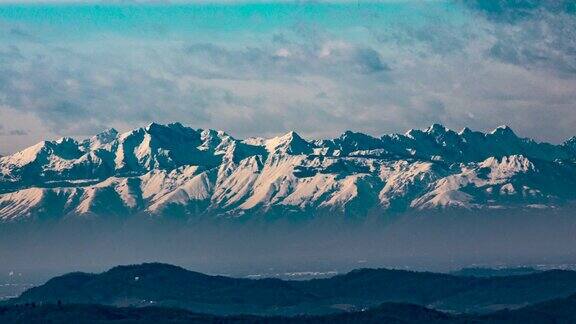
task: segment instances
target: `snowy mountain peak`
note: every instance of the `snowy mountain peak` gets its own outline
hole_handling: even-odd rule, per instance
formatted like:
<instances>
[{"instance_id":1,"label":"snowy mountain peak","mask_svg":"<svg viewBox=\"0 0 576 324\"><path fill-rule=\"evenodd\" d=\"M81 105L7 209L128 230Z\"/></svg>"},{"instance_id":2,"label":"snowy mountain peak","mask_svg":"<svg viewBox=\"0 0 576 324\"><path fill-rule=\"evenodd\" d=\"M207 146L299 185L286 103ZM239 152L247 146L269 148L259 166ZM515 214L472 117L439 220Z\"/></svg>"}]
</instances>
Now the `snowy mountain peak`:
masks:
<instances>
[{"instance_id":1,"label":"snowy mountain peak","mask_svg":"<svg viewBox=\"0 0 576 324\"><path fill-rule=\"evenodd\" d=\"M152 123L144 127L120 134L111 129L79 142L71 138L42 142L14 154L0 158L0 220L40 217L48 213L67 214L134 214L225 215L237 217L250 214L285 213L339 214L396 213L416 209L441 208L529 208L533 206L561 206L576 199L576 139L572 139L559 146L517 137L509 127L500 127L487 134L466 128L457 133L437 123L423 130L411 130L404 135L394 134L380 137L349 131L334 139L308 141L294 132L268 139L260 138L238 140L222 131L194 129L178 123L164 125Z\"/></svg>"},{"instance_id":2,"label":"snowy mountain peak","mask_svg":"<svg viewBox=\"0 0 576 324\"><path fill-rule=\"evenodd\" d=\"M117 138L118 134L119 134L117 130L113 128L109 128L99 133L92 138L96 139L102 143L109 143Z\"/></svg>"},{"instance_id":3,"label":"snowy mountain peak","mask_svg":"<svg viewBox=\"0 0 576 324\"><path fill-rule=\"evenodd\" d=\"M432 124L429 128L426 129L426 133L433 134L441 134L445 133L449 131L449 129L448 129L442 125L437 123L434 123L436 124Z\"/></svg>"},{"instance_id":4,"label":"snowy mountain peak","mask_svg":"<svg viewBox=\"0 0 576 324\"><path fill-rule=\"evenodd\" d=\"M509 126L505 125L501 125L494 129L490 134L495 135L509 137L517 137L517 136L513 130Z\"/></svg>"},{"instance_id":5,"label":"snowy mountain peak","mask_svg":"<svg viewBox=\"0 0 576 324\"><path fill-rule=\"evenodd\" d=\"M160 124L156 123L152 123L145 127L145 132L156 137L161 138L164 140L174 140L179 141L193 139L199 139L200 135L200 132L192 128L184 126L180 123L172 123L165 125Z\"/></svg>"},{"instance_id":6,"label":"snowy mountain peak","mask_svg":"<svg viewBox=\"0 0 576 324\"><path fill-rule=\"evenodd\" d=\"M63 145L76 145L76 141L73 138L69 137L61 137L55 141L56 144Z\"/></svg>"},{"instance_id":7,"label":"snowy mountain peak","mask_svg":"<svg viewBox=\"0 0 576 324\"><path fill-rule=\"evenodd\" d=\"M458 132L458 135L462 136L464 135L468 135L474 132L470 129L471 128L465 127L461 129L462 130Z\"/></svg>"},{"instance_id":8,"label":"snowy mountain peak","mask_svg":"<svg viewBox=\"0 0 576 324\"><path fill-rule=\"evenodd\" d=\"M312 152L313 144L310 143L303 139L300 135L293 131L292 131L284 135L267 140L265 142L266 149L272 154L278 153L283 154L299 155L300 154L309 154Z\"/></svg>"},{"instance_id":9,"label":"snowy mountain peak","mask_svg":"<svg viewBox=\"0 0 576 324\"><path fill-rule=\"evenodd\" d=\"M451 130L440 124L436 123L424 129L412 129L406 132L405 136L412 139L424 138L423 137L431 136L435 137L444 135L444 134L452 132L456 133Z\"/></svg>"},{"instance_id":10,"label":"snowy mountain peak","mask_svg":"<svg viewBox=\"0 0 576 324\"><path fill-rule=\"evenodd\" d=\"M83 141L81 144L84 148L84 150L93 151L103 148L108 145L112 145L112 143L116 141L119 135L118 131L114 128L110 128L103 131Z\"/></svg>"},{"instance_id":11,"label":"snowy mountain peak","mask_svg":"<svg viewBox=\"0 0 576 324\"><path fill-rule=\"evenodd\" d=\"M574 136L565 141L562 145L566 147L572 151L576 151L576 136Z\"/></svg>"},{"instance_id":12,"label":"snowy mountain peak","mask_svg":"<svg viewBox=\"0 0 576 324\"><path fill-rule=\"evenodd\" d=\"M143 128L148 132L149 132L154 129L161 127L169 127L170 124L166 125L162 125L155 122L152 122L150 123Z\"/></svg>"},{"instance_id":13,"label":"snowy mountain peak","mask_svg":"<svg viewBox=\"0 0 576 324\"><path fill-rule=\"evenodd\" d=\"M30 163L35 161L38 157L44 153L46 154L49 151L48 146L50 142L46 141L42 141L34 145L23 150L7 156L3 157L3 162L7 164L10 163L16 166L23 166Z\"/></svg>"}]
</instances>

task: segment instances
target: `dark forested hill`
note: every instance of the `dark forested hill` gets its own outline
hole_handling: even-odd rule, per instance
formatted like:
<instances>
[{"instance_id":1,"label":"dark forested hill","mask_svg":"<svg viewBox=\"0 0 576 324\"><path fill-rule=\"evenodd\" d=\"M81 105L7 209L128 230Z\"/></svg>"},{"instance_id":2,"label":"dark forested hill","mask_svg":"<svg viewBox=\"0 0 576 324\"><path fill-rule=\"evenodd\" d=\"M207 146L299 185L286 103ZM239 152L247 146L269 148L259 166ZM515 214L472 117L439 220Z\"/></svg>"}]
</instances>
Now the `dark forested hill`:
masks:
<instances>
[{"instance_id":1,"label":"dark forested hill","mask_svg":"<svg viewBox=\"0 0 576 324\"><path fill-rule=\"evenodd\" d=\"M30 289L8 303L13 304L34 303L72 303L143 307L148 306L176 307L202 313L225 314L293 315L302 314L326 314L371 308L386 302L415 304L445 311L486 313L506 308L513 309L548 300L566 297L576 292L576 272L556 270L524 275L480 278L424 272L380 269L363 269L330 278L302 281L287 281L276 279L252 280L205 275L167 264L150 263L141 265L119 266L100 274L72 273L51 279L44 285Z\"/></svg>"},{"instance_id":2,"label":"dark forested hill","mask_svg":"<svg viewBox=\"0 0 576 324\"><path fill-rule=\"evenodd\" d=\"M289 317L266 317L251 315L243 315L223 316L195 313L185 310L173 308L153 307L124 307L120 308L112 306L84 304L29 304L6 306L0 306L0 322L4 324L21 323L35 324L40 323L136 323L141 324L152 323L156 324L171 323L208 323L231 324L239 323L268 324L290 324L305 323L312 324L329 323L333 324L346 323L379 324L383 323L394 324L425 324L504 323L522 324L531 323L545 324L570 323L576 323L576 294L567 298L554 300L529 306L521 309L501 311L483 315L449 314L412 304L392 303L385 303L371 309L359 311L317 316L304 315Z\"/></svg>"},{"instance_id":3,"label":"dark forested hill","mask_svg":"<svg viewBox=\"0 0 576 324\"><path fill-rule=\"evenodd\" d=\"M498 269L478 267L472 267L470 268L464 268L457 271L451 272L450 274L463 276L478 277L483 277L481 278L490 277L495 277L517 275L523 275L536 273L541 271L534 268L528 267L522 267L506 268Z\"/></svg>"},{"instance_id":4,"label":"dark forested hill","mask_svg":"<svg viewBox=\"0 0 576 324\"><path fill-rule=\"evenodd\" d=\"M150 307L136 308L131 307L119 308L111 306L83 304L60 304L30 305L32 304L0 307L0 322L5 324L20 323L27 323L31 324L40 323L137 323L141 324L148 323L160 324L165 323L217 323L221 324L234 323L252 323L256 324L273 323L282 324L311 323L457 323L460 318L415 305L389 303L367 311L319 316L267 317L248 315L220 316L194 313L189 311L173 308Z\"/></svg>"}]
</instances>

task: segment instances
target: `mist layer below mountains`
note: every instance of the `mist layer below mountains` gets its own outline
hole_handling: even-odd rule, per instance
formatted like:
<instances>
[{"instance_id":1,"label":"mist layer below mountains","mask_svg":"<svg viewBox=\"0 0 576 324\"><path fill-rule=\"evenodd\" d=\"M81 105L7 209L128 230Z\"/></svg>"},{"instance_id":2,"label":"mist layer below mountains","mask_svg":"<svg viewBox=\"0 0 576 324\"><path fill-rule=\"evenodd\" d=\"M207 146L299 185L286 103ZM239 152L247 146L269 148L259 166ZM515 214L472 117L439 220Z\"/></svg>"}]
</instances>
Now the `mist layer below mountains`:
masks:
<instances>
[{"instance_id":1,"label":"mist layer below mountains","mask_svg":"<svg viewBox=\"0 0 576 324\"><path fill-rule=\"evenodd\" d=\"M314 272L318 274L342 272L361 267L383 267L443 271L478 265L495 267L529 265L553 268L570 266L576 255L576 219L570 209L562 210L531 212L462 212L449 215L437 212L414 214L395 219L384 220L377 218L358 221L336 221L328 217L308 221L294 220L235 222L230 221L185 223L181 221L133 219L127 221L93 220L74 220L54 222L4 224L0 229L0 271L40 269L52 275L74 270L99 271L114 265L155 261L175 264L206 273L245 276L253 275L289 277L299 273Z\"/></svg>"}]
</instances>

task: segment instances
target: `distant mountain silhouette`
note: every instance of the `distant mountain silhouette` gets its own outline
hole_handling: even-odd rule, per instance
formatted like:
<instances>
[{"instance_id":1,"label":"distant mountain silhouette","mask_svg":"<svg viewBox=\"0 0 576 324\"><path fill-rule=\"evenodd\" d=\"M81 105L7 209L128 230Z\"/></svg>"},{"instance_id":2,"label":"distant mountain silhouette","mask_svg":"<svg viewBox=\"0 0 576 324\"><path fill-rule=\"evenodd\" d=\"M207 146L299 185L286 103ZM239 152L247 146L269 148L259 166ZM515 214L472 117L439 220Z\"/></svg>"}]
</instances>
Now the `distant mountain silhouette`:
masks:
<instances>
[{"instance_id":1,"label":"distant mountain silhouette","mask_svg":"<svg viewBox=\"0 0 576 324\"><path fill-rule=\"evenodd\" d=\"M273 315L320 314L334 313L344 310L357 310L374 307L386 302L409 303L452 312L489 312L507 308L519 308L530 304L567 296L576 293L576 272L556 270L524 275L481 278L424 272L378 269L363 269L326 279L318 279L303 281L287 281L276 279L241 279L206 275L167 264L150 263L140 265L120 266L100 274L72 273L51 279L44 285L27 290L19 297L8 302L12 304L35 303L56 303L60 301L65 303L100 304L118 306L159 306L183 308L197 312L220 314L250 314Z\"/></svg>"}]
</instances>

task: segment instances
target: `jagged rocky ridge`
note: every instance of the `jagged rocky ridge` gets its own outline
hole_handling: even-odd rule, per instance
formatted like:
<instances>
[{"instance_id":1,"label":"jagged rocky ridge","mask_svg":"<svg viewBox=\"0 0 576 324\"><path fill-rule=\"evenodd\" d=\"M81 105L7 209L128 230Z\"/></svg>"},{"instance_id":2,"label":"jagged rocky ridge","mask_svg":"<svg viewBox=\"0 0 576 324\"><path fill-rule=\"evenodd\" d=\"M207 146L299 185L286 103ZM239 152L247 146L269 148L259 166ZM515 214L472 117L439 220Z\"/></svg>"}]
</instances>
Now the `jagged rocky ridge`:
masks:
<instances>
[{"instance_id":1,"label":"jagged rocky ridge","mask_svg":"<svg viewBox=\"0 0 576 324\"><path fill-rule=\"evenodd\" d=\"M246 217L273 212L277 215L287 213L358 215L395 213L413 210L456 208L553 208L570 203L576 196L576 137L558 146L518 137L509 127L502 126L489 133L476 132L466 128L458 133L436 124L424 130L411 130L404 134L385 135L379 138L349 131L334 139L309 141L292 132L272 139L256 138L239 140L221 131L193 129L178 123L163 125L153 123L145 127L120 134L113 128L86 140L63 138L56 141L45 141L14 154L0 158L0 219L6 221L40 217L74 215L122 215L143 214L158 215Z\"/></svg>"}]
</instances>

